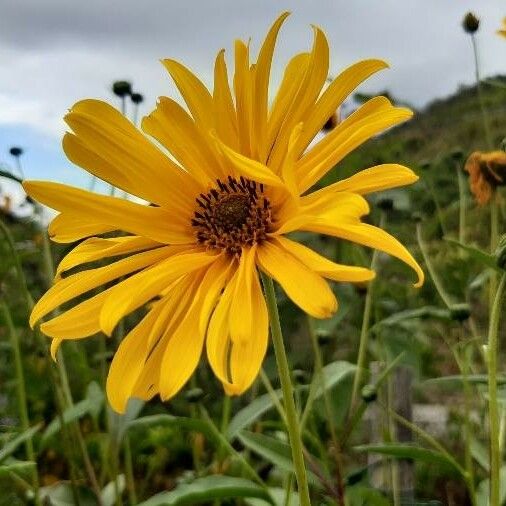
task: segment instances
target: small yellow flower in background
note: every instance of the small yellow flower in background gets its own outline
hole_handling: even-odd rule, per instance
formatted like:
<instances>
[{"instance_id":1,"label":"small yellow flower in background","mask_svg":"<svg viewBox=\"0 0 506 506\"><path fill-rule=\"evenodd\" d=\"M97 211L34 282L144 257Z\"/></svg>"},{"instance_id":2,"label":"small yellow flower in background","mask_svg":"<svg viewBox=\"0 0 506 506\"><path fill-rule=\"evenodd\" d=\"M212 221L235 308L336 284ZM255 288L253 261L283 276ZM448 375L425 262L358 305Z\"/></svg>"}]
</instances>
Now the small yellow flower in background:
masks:
<instances>
[{"instance_id":1,"label":"small yellow flower in background","mask_svg":"<svg viewBox=\"0 0 506 506\"><path fill-rule=\"evenodd\" d=\"M478 151L471 154L467 160L464 168L470 175L470 188L480 206L488 203L493 193L497 187L506 185L506 152L502 151L496 151L484 153Z\"/></svg>"},{"instance_id":2,"label":"small yellow flower in background","mask_svg":"<svg viewBox=\"0 0 506 506\"><path fill-rule=\"evenodd\" d=\"M502 28L498 30L497 31L496 33L500 35L505 38L506 38L506 17L504 17L502 21Z\"/></svg>"},{"instance_id":3,"label":"small yellow flower in background","mask_svg":"<svg viewBox=\"0 0 506 506\"><path fill-rule=\"evenodd\" d=\"M256 63L250 63L249 46L240 40L235 43L233 85L231 89L223 50L215 60L214 87L210 92L192 72L174 60L163 61L186 103L189 113L173 99L161 96L155 110L142 121L142 130L160 143L174 158L170 158L115 109L99 100L86 100L76 103L65 119L72 131L63 138L63 148L69 159L94 175L152 204L144 205L51 182L27 181L24 186L32 197L60 212L48 229L53 240L64 244L86 238L59 263L55 284L37 303L29 320L32 326L59 306L100 287L107 286L40 326L42 331L53 339L53 356L62 340L84 338L102 331L109 336L122 318L153 301L140 323L123 339L111 363L106 390L112 407L122 413L129 397L169 399L181 389L197 366L205 343L209 363L229 395L243 393L255 380L268 346L268 313L258 274L258 268L276 280L301 309L316 318L329 318L337 309L337 300L325 279L346 282L371 281L375 273L366 268L336 264L286 236L296 230L325 234L375 248L401 259L415 270L420 286L424 273L405 247L383 230L360 221L370 210L363 194L414 183L418 178L410 169L394 163L376 166L314 192L310 189L346 155L373 136L412 117L411 110L393 106L386 97L374 97L338 125L309 150L309 144L348 95L365 79L388 66L381 60L365 60L350 66L323 90L329 70L329 46L322 30L315 28L312 50L295 55L287 64L282 82L269 108L269 79L274 46L287 12L275 21L260 49ZM66 275L69 270L103 259L113 259L109 265ZM129 235L103 239L96 236L119 230Z\"/></svg>"}]
</instances>

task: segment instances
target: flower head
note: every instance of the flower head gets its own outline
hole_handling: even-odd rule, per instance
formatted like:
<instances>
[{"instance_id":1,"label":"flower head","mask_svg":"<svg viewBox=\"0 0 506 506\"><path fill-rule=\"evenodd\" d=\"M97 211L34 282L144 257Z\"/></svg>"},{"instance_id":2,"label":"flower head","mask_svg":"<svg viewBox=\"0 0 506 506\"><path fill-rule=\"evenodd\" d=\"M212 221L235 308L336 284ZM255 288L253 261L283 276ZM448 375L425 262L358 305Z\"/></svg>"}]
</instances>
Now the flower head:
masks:
<instances>
[{"instance_id":1,"label":"flower head","mask_svg":"<svg viewBox=\"0 0 506 506\"><path fill-rule=\"evenodd\" d=\"M506 38L506 17L504 17L502 21L502 25L501 29L497 30L497 34L505 38Z\"/></svg>"},{"instance_id":2,"label":"flower head","mask_svg":"<svg viewBox=\"0 0 506 506\"><path fill-rule=\"evenodd\" d=\"M472 12L468 12L464 17L462 22L462 26L466 32L470 34L474 34L479 29L480 19Z\"/></svg>"},{"instance_id":3,"label":"flower head","mask_svg":"<svg viewBox=\"0 0 506 506\"><path fill-rule=\"evenodd\" d=\"M488 203L496 187L506 185L506 153L503 151L494 151L489 153L474 152L470 155L465 164L464 169L470 174L470 188L480 206Z\"/></svg>"},{"instance_id":4,"label":"flower head","mask_svg":"<svg viewBox=\"0 0 506 506\"><path fill-rule=\"evenodd\" d=\"M229 395L243 393L256 378L268 345L268 313L258 274L259 269L275 279L301 309L316 318L329 318L337 309L336 299L326 280L365 283L375 276L368 268L336 264L286 236L296 230L325 234L378 249L399 258L414 269L421 285L424 273L405 247L383 230L360 221L370 210L363 194L414 183L418 178L410 169L393 163L375 166L317 191L311 190L320 179L352 150L382 131L412 117L409 109L394 107L386 97L374 97L340 123L311 149L309 144L347 96L366 78L387 66L382 60L366 60L352 65L324 89L329 70L329 49L324 32L315 27L312 50L295 55L287 64L282 82L269 107L269 77L278 31L287 16L286 12L275 21L260 49L256 63L250 63L249 46L240 40L235 43L233 84L231 88L223 50L217 54L212 92L189 70L174 60L162 61L186 102L187 110L171 98L161 97L155 110L142 121L142 129L170 153L169 157L112 107L96 99L77 102L65 118L72 132L65 135L62 147L70 160L98 177L152 204L144 205L51 182L25 182L25 188L31 196L61 212L48 227L54 242L82 241L58 265L56 282L35 306L31 316L32 325L59 306L87 293L88 297L40 326L42 331L53 338L53 354L63 339L79 339L102 331L109 336L119 321L137 308L148 308L142 320L123 338L111 365L106 388L113 409L123 411L129 397L168 399L180 390L197 366L205 343L209 363ZM102 259L112 260L108 265L92 268L88 264ZM122 230L122 236L102 238L98 235ZM71 273L74 268L85 265L85 271Z\"/></svg>"}]
</instances>

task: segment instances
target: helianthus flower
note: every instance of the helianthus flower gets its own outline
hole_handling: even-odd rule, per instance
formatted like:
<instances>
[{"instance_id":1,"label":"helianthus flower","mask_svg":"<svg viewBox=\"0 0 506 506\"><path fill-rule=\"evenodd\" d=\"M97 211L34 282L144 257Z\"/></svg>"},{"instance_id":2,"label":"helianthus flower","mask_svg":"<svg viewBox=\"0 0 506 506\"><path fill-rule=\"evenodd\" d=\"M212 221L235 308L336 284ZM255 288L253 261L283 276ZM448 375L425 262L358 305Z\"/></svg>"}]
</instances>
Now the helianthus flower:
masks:
<instances>
[{"instance_id":1,"label":"helianthus flower","mask_svg":"<svg viewBox=\"0 0 506 506\"><path fill-rule=\"evenodd\" d=\"M115 109L99 100L86 100L76 103L65 118L72 132L65 134L62 147L70 160L95 176L150 203L145 205L56 183L32 181L24 183L30 196L60 212L51 223L48 231L55 242L68 243L84 239L59 263L55 283L32 309L31 326L58 307L92 291L91 295L40 326L42 331L53 339L53 356L61 340L85 338L101 331L110 336L120 320L138 308L146 307L146 315L123 339L111 364L107 382L107 394L113 409L122 412L129 397L169 399L180 390L197 366L205 343L209 363L229 395L242 393L254 382L268 347L268 313L258 274L259 269L275 279L301 309L316 318L329 318L337 309L337 300L325 279L346 282L365 282L375 277L370 269L337 264L286 236L292 231L310 231L352 241L393 255L415 269L420 286L424 273L405 247L383 230L360 221L370 210L364 194L412 183L418 178L410 169L393 163L373 167L314 192L310 189L347 154L373 136L412 117L410 110L393 106L386 97L372 98L311 148L307 148L324 124L352 90L370 75L388 66L381 60L360 61L343 72L324 90L329 68L329 47L323 31L315 26L312 50L294 56L287 64L280 86L269 108L268 92L271 63L278 32L288 13L275 21L260 49L256 63L250 64L249 46L240 40L235 43L233 85L231 89L223 49L216 57L212 92L189 69L174 60L162 61L185 101L187 110L170 98L161 97L155 110L142 121L142 130L159 142L154 144ZM88 263L112 259L110 264L91 268ZM98 235L119 231L124 235L103 238ZM79 265L87 267L80 272L68 273Z\"/></svg>"},{"instance_id":2,"label":"helianthus flower","mask_svg":"<svg viewBox=\"0 0 506 506\"><path fill-rule=\"evenodd\" d=\"M467 160L464 169L470 174L470 188L478 204L483 205L488 203L493 193L497 187L506 185L506 153L503 151L496 151L484 153L478 151L471 154Z\"/></svg>"},{"instance_id":3,"label":"helianthus flower","mask_svg":"<svg viewBox=\"0 0 506 506\"><path fill-rule=\"evenodd\" d=\"M502 21L502 28L498 30L497 31L496 33L501 36L506 38L506 17L504 17Z\"/></svg>"}]
</instances>

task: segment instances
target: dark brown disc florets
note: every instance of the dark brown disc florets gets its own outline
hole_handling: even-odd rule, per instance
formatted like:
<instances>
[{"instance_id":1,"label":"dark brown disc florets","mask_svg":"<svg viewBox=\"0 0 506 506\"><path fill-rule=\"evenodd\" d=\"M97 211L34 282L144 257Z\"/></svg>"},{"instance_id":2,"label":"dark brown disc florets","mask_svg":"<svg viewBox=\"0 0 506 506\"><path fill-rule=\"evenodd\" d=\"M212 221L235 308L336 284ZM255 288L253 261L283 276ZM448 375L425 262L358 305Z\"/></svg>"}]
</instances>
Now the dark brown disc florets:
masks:
<instances>
[{"instance_id":1,"label":"dark brown disc florets","mask_svg":"<svg viewBox=\"0 0 506 506\"><path fill-rule=\"evenodd\" d=\"M264 240L271 227L272 217L270 201L264 196L264 185L241 177L237 179L230 176L226 182L217 179L217 186L205 194L201 193L196 200L198 207L191 222L196 231L197 241L213 249L221 249L232 255L239 256L244 246L251 246Z\"/></svg>"}]
</instances>

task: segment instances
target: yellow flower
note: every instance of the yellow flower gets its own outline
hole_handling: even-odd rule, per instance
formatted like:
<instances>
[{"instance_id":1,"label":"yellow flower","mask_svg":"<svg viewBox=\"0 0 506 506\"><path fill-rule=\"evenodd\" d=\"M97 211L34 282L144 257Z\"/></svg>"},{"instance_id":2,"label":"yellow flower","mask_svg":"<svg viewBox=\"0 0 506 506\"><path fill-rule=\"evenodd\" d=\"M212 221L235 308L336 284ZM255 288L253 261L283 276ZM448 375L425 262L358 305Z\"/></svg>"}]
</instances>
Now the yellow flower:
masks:
<instances>
[{"instance_id":1,"label":"yellow flower","mask_svg":"<svg viewBox=\"0 0 506 506\"><path fill-rule=\"evenodd\" d=\"M506 38L506 17L504 17L502 21L502 25L503 25L501 29L497 30L497 32L496 33Z\"/></svg>"},{"instance_id":2,"label":"yellow flower","mask_svg":"<svg viewBox=\"0 0 506 506\"><path fill-rule=\"evenodd\" d=\"M495 151L484 153L478 151L471 154L467 160L464 169L470 174L470 188L478 204L483 205L488 203L493 193L497 187L506 185L506 153L503 151Z\"/></svg>"},{"instance_id":3,"label":"yellow flower","mask_svg":"<svg viewBox=\"0 0 506 506\"><path fill-rule=\"evenodd\" d=\"M53 241L66 243L85 239L59 263L55 285L38 301L31 315L31 326L59 306L93 290L86 299L40 326L42 331L53 338L53 355L62 340L85 338L101 331L110 336L120 319L139 308L149 308L144 317L122 341L111 364L106 388L113 409L122 412L129 397L148 399L159 393L163 400L175 396L195 370L205 344L209 363L229 395L242 393L254 382L268 347L268 313L258 274L259 269L275 279L301 309L316 318L327 318L337 310L337 300L324 278L345 282L365 282L375 277L370 269L336 264L286 236L296 230L325 234L376 248L400 259L417 271L419 286L423 281L422 270L404 246L384 231L359 220L370 211L364 194L415 182L418 178L410 169L396 164L380 164L317 191L309 190L348 153L378 133L412 117L409 109L394 107L385 96L371 99L310 149L310 143L348 94L368 76L388 66L380 60L366 60L349 67L323 91L329 69L329 48L324 32L315 27L312 51L295 55L288 63L280 86L269 108L268 92L271 63L278 32L288 13L282 14L272 26L254 64L250 64L249 46L241 41L235 42L235 70L231 90L223 50L217 54L212 93L187 68L172 59L163 61L186 103L188 111L171 98L161 97L154 112L143 120L142 129L168 151L172 157L150 141L114 108L95 99L78 102L65 118L72 131L64 136L63 147L69 159L94 175L152 204L146 205L50 182L25 182L25 188L32 197L61 212L48 227ZM61 276L80 265L111 258L109 265ZM129 235L105 238L95 236L119 230Z\"/></svg>"}]
</instances>

